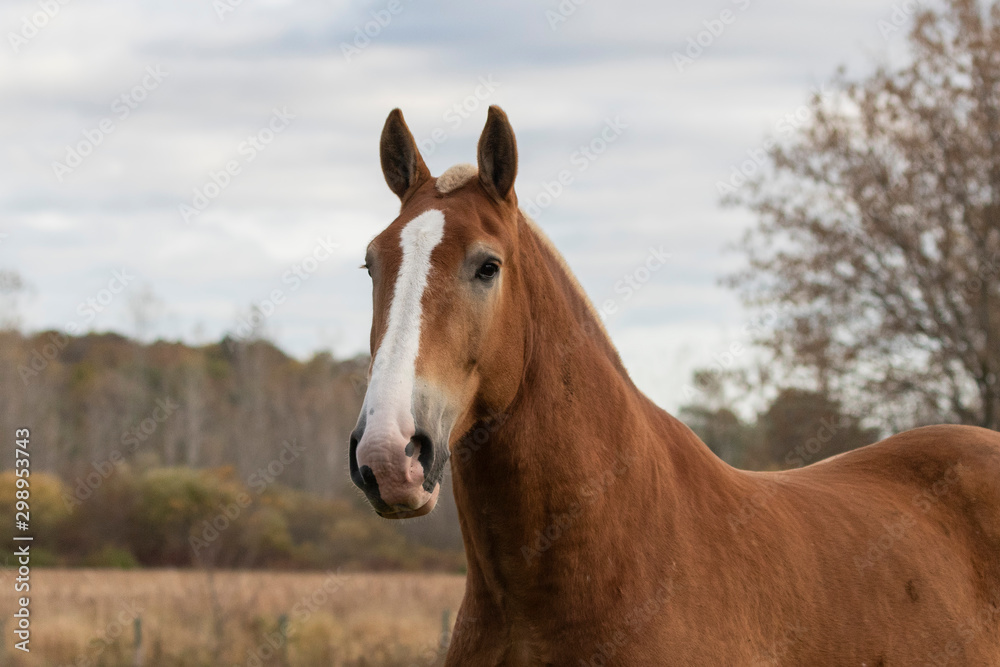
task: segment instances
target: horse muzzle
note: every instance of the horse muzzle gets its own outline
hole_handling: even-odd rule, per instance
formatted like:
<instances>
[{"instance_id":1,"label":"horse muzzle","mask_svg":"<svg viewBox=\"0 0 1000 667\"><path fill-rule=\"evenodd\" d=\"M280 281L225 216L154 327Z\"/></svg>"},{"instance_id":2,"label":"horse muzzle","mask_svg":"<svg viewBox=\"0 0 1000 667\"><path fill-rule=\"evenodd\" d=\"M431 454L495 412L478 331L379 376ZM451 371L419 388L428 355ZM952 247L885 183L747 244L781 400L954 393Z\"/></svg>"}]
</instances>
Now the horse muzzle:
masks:
<instances>
[{"instance_id":1,"label":"horse muzzle","mask_svg":"<svg viewBox=\"0 0 1000 667\"><path fill-rule=\"evenodd\" d=\"M429 513L435 506L440 490L440 482L448 456L448 439L451 423L443 417L447 411L438 392L427 393L418 389L406 409L393 410L388 406L370 405L366 401L357 425L350 438L350 475L355 485L362 490L375 510L385 518L411 518Z\"/></svg>"},{"instance_id":2,"label":"horse muzzle","mask_svg":"<svg viewBox=\"0 0 1000 667\"><path fill-rule=\"evenodd\" d=\"M408 438L404 434L365 429L362 424L352 434L350 444L350 472L352 480L364 493L376 511L385 518L409 518L429 513L435 505L440 488L439 480L433 480L429 474L434 458L434 445L426 435L415 433Z\"/></svg>"}]
</instances>

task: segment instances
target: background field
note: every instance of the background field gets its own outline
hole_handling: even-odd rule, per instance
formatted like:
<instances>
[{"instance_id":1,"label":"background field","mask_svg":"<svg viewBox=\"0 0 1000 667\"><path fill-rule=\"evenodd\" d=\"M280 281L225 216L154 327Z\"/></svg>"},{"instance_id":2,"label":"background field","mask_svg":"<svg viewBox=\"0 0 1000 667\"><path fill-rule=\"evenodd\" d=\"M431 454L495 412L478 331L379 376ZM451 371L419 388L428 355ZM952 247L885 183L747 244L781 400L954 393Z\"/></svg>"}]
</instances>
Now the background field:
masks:
<instances>
[{"instance_id":1,"label":"background field","mask_svg":"<svg viewBox=\"0 0 1000 667\"><path fill-rule=\"evenodd\" d=\"M0 615L4 620L3 665L162 665L166 666L229 665L431 666L442 663L442 623L452 624L464 590L464 576L426 573L404 574L229 572L162 570L132 571L36 568L32 573L31 610L33 622L30 657L13 650L9 630L14 600L4 595ZM136 662L134 618L141 618L140 662ZM13 570L3 569L2 584L6 590L12 588Z\"/></svg>"}]
</instances>

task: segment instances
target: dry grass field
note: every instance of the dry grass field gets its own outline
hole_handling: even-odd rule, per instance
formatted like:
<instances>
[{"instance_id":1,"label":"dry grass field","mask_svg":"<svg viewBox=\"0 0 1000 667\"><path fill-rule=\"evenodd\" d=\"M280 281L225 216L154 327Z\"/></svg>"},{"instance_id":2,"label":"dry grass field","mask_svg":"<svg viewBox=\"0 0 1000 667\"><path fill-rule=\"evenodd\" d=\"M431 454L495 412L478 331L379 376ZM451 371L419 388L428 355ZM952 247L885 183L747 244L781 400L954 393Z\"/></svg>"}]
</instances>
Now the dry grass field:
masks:
<instances>
[{"instance_id":1,"label":"dry grass field","mask_svg":"<svg viewBox=\"0 0 1000 667\"><path fill-rule=\"evenodd\" d=\"M215 666L228 665L271 666L426 666L442 664L441 638L445 612L452 624L464 590L463 575L425 574L290 573L171 570L81 570L34 568L31 573L31 654L14 650L12 634L13 594L7 593L0 600L3 665L103 666ZM14 570L1 569L3 590L13 591ZM136 617L139 621L141 640L136 648Z\"/></svg>"}]
</instances>

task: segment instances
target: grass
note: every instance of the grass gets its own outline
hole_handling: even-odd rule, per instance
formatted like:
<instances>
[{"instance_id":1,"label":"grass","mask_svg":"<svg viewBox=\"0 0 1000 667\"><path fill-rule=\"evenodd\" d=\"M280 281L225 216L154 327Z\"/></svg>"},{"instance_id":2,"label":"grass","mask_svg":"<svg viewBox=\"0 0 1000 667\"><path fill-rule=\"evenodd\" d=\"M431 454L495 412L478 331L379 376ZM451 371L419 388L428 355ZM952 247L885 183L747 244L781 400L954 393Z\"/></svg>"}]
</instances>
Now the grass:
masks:
<instances>
[{"instance_id":1,"label":"grass","mask_svg":"<svg viewBox=\"0 0 1000 667\"><path fill-rule=\"evenodd\" d=\"M60 569L36 568L31 571L31 654L15 650L12 632L16 598L10 594L0 597L2 665L143 666L345 666L427 667L440 664L443 615L452 624L464 590L463 575L408 573L288 573L260 571L133 570ZM15 570L3 569L0 573L4 590L13 591ZM140 661L136 662L135 617L141 621Z\"/></svg>"}]
</instances>

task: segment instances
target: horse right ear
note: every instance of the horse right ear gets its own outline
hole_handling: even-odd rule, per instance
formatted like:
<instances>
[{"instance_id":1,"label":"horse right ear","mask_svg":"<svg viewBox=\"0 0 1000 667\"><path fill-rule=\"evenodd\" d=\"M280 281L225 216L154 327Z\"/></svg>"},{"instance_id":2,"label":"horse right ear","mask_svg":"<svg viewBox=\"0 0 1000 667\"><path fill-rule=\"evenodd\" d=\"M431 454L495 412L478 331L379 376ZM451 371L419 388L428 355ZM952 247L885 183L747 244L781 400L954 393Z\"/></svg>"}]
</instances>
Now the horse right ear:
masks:
<instances>
[{"instance_id":1,"label":"horse right ear","mask_svg":"<svg viewBox=\"0 0 1000 667\"><path fill-rule=\"evenodd\" d=\"M390 189L404 202L410 193L431 176L429 171L420 154L413 136L406 124L400 109L396 108L391 111L386 120L380 140L380 160L385 179Z\"/></svg>"},{"instance_id":2,"label":"horse right ear","mask_svg":"<svg viewBox=\"0 0 1000 667\"><path fill-rule=\"evenodd\" d=\"M497 105L490 105L487 120L478 145L478 173L481 184L495 199L503 201L512 199L513 187L517 171L517 152L514 134L506 114Z\"/></svg>"}]
</instances>

